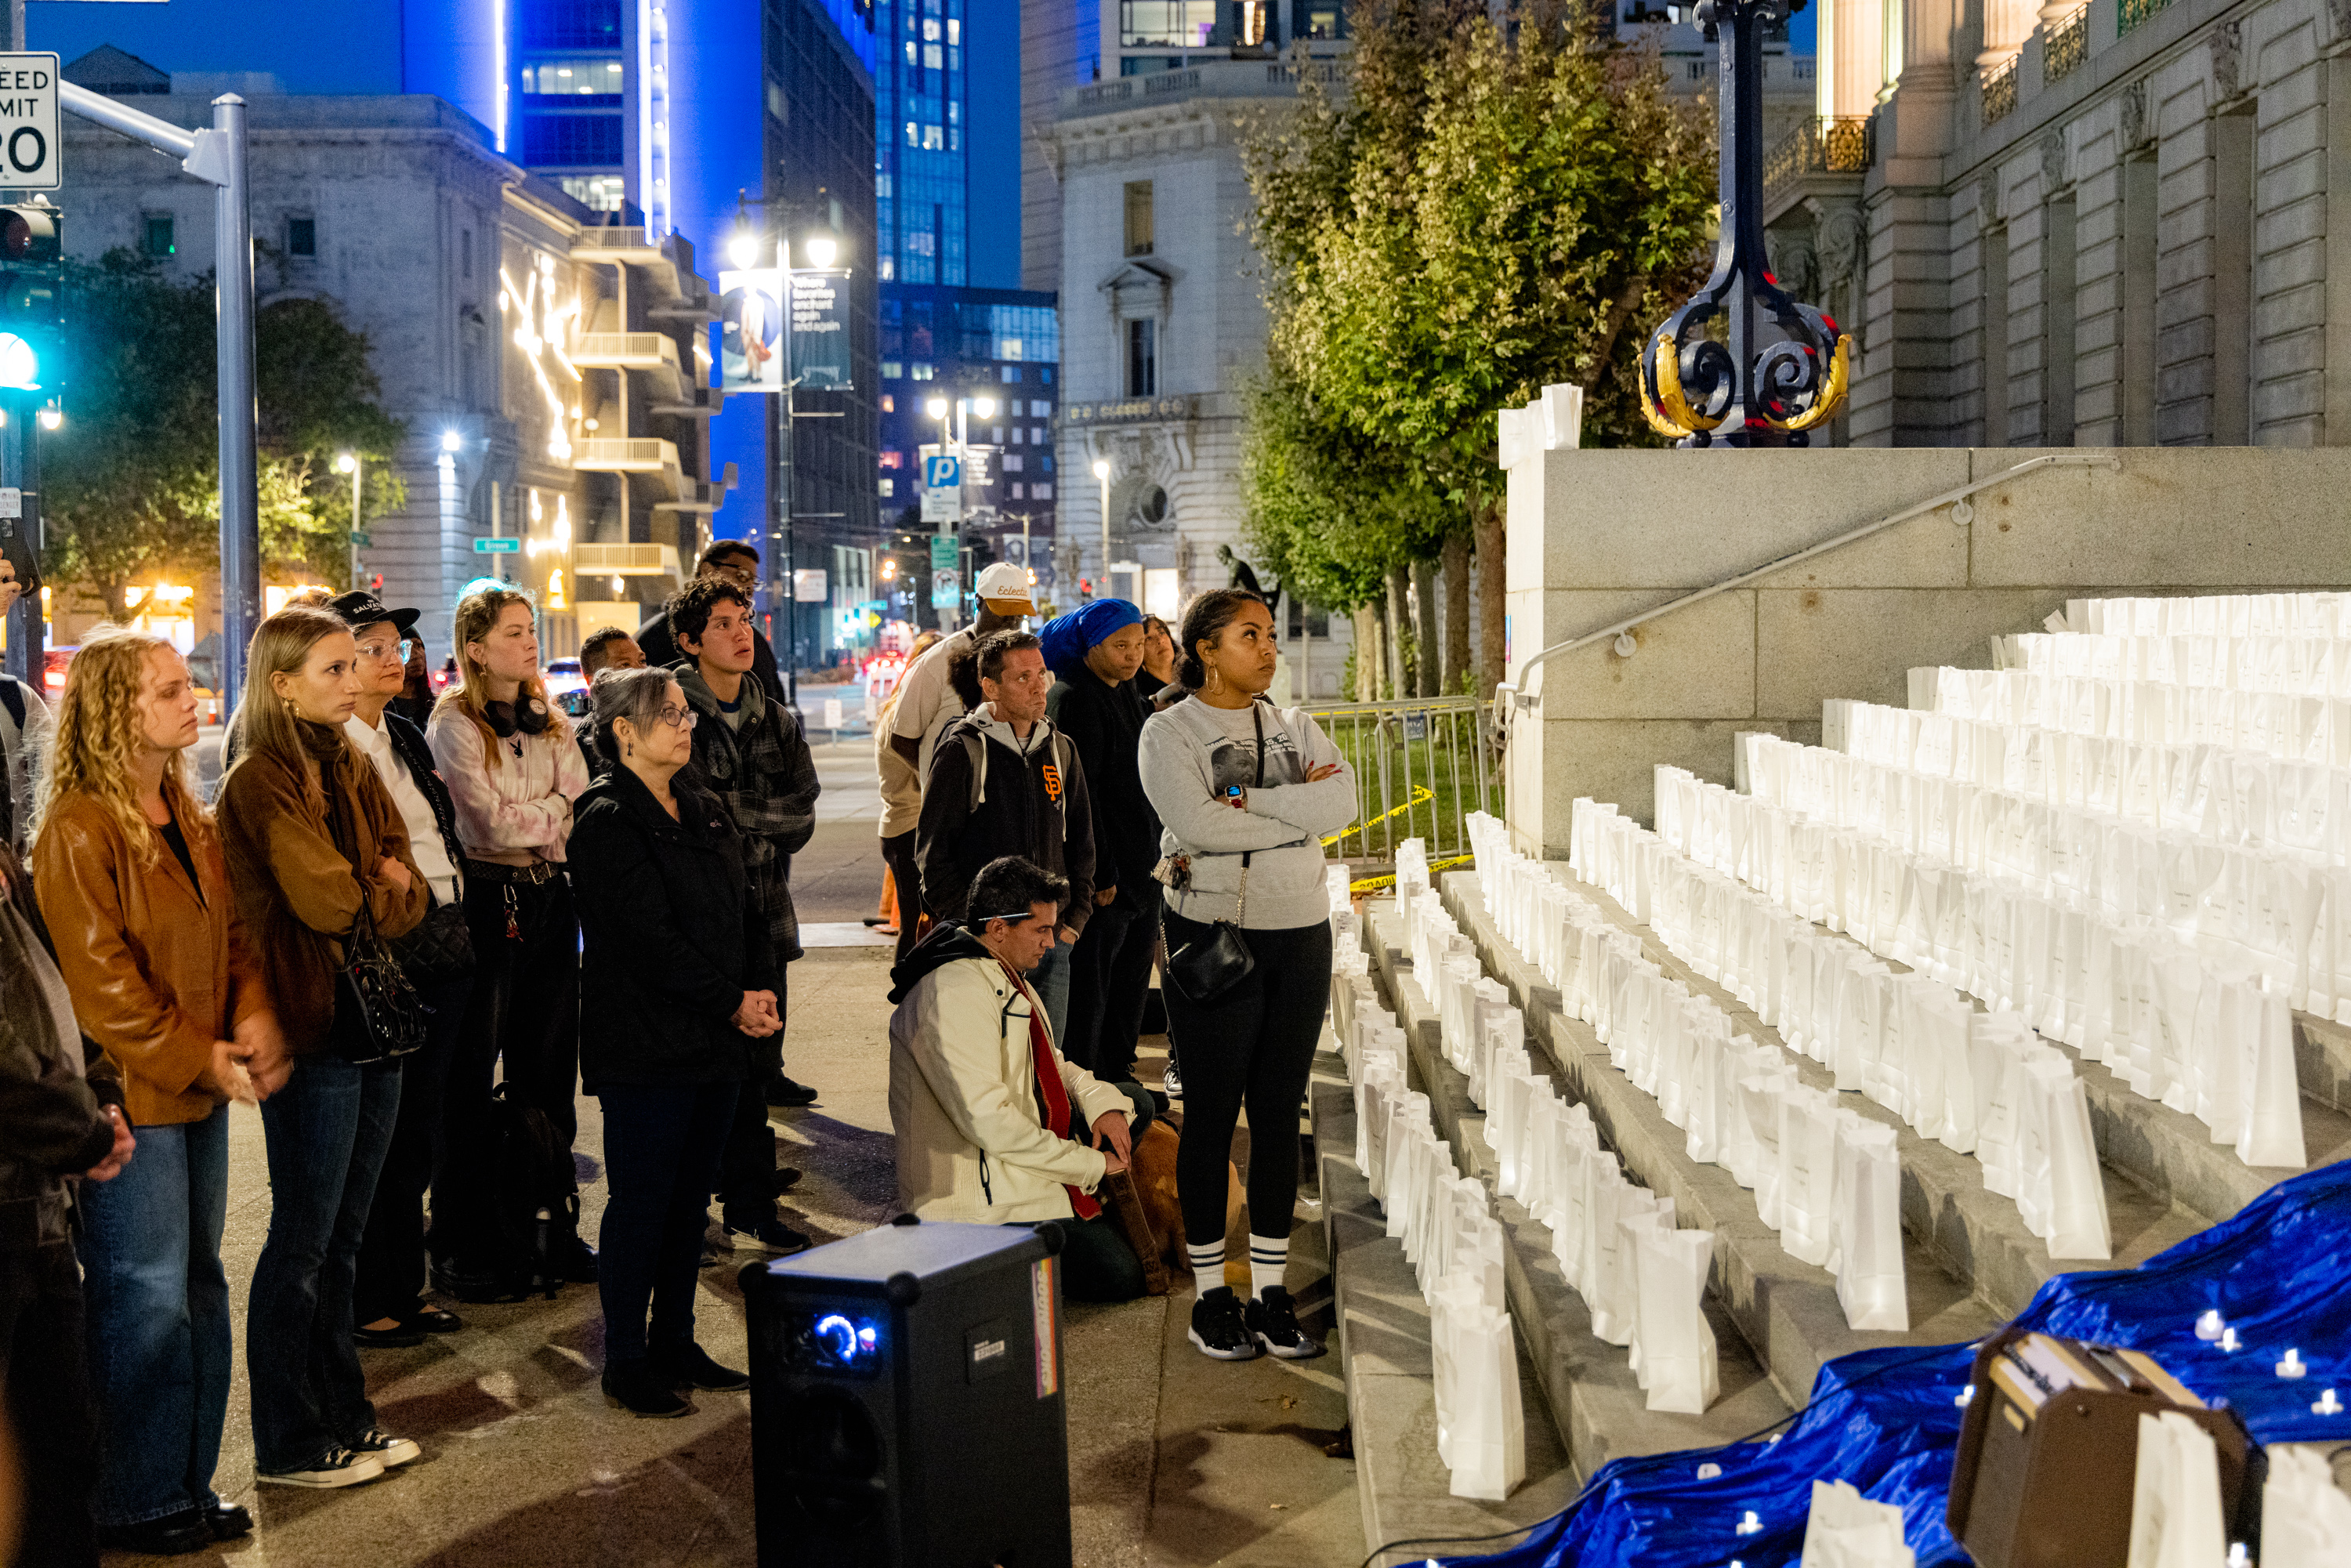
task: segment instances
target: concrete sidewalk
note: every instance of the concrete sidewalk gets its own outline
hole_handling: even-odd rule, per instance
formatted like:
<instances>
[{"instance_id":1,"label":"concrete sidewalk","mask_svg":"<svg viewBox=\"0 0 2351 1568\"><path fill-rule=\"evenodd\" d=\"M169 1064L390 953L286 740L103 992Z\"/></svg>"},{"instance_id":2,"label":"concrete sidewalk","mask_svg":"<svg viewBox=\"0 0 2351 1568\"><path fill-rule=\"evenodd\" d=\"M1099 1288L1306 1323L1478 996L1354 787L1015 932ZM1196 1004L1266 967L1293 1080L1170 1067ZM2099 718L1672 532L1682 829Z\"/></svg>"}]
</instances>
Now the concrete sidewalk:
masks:
<instances>
[{"instance_id":1,"label":"concrete sidewalk","mask_svg":"<svg viewBox=\"0 0 2351 1568\"><path fill-rule=\"evenodd\" d=\"M646 1565L750 1564L755 1558L747 1396L700 1396L695 1415L676 1421L640 1421L607 1406L598 1386L602 1324L591 1286L517 1305L460 1307L467 1329L409 1350L363 1353L383 1425L424 1445L426 1458L367 1486L325 1494L253 1488L243 1318L246 1290L267 1228L269 1198L258 1113L232 1109L232 1194L225 1257L237 1317L238 1368L218 1489L252 1507L259 1525L252 1538L182 1562L270 1568L356 1563L643 1568ZM1229 1563L1271 1568L1353 1568L1364 1557L1352 1460L1324 1456L1347 1419L1336 1354L1308 1364L1208 1362L1186 1343L1189 1295L1106 1307L1071 1304L1065 1318L1076 1560L1086 1568ZM887 1107L887 947L818 949L790 969L789 1071L823 1091L818 1105L775 1118L787 1161L808 1172L785 1212L790 1221L828 1240L887 1219L895 1201ZM745 1364L745 1329L733 1271L742 1259L704 1272L699 1338L722 1363ZM588 1234L592 1238L604 1199L599 1104L582 1098L578 1147ZM1319 1226L1300 1226L1291 1282L1321 1300ZM858 815L837 825L872 834L872 818Z\"/></svg>"}]
</instances>

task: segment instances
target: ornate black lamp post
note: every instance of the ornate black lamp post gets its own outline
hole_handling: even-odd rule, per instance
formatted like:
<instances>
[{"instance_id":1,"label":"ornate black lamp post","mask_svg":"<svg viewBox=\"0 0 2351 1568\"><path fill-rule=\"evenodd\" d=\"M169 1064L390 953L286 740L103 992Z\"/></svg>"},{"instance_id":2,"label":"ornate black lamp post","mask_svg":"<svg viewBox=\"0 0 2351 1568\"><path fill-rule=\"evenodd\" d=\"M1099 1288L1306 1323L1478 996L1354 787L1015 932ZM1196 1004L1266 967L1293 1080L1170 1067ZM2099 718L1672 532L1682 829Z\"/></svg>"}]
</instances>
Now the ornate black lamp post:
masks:
<instances>
[{"instance_id":1,"label":"ornate black lamp post","mask_svg":"<svg viewBox=\"0 0 2351 1568\"><path fill-rule=\"evenodd\" d=\"M1653 427L1685 446L1802 446L1844 400L1848 380L1848 338L1821 310L1790 298L1769 272L1762 230L1761 46L1763 31L1802 7L1804 0L1701 0L1696 16L1707 37L1719 42L1720 234L1713 274L1693 298L1656 330L1644 347L1640 367L1645 412ZM1698 334L1719 314L1725 319L1727 343ZM1779 337L1766 343L1761 329L1767 319Z\"/></svg>"}]
</instances>

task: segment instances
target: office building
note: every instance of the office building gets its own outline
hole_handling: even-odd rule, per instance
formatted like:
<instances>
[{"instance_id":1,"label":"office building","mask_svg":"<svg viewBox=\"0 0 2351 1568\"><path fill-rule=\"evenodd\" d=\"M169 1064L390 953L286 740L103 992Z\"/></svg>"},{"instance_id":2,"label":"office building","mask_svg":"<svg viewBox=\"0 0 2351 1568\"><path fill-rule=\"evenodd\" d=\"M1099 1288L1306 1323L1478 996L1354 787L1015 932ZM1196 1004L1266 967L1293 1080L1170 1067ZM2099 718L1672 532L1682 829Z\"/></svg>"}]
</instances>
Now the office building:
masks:
<instances>
[{"instance_id":1,"label":"office building","mask_svg":"<svg viewBox=\"0 0 2351 1568\"><path fill-rule=\"evenodd\" d=\"M260 95L247 104L253 233L270 248L256 286L262 317L279 300L329 299L345 323L367 335L382 406L408 427L394 463L407 495L400 510L367 517L359 566L389 602L423 608L422 633L435 664L448 654L451 611L465 584L477 576L504 575L538 594L549 656L576 645L580 631L636 616L676 590L704 542L722 489L705 434L711 394L694 368L710 296L686 239L607 223L560 188L497 155L488 129L434 96ZM73 170L65 234L70 255L88 261L118 247L146 256L182 282L207 272L214 251L214 193L141 146L78 119L68 119L66 154ZM66 67L67 78L128 95L140 110L186 127L210 123L209 92L108 58ZM169 634L191 645L218 629L216 585L205 583ZM70 642L89 617L69 602L54 614L53 636Z\"/></svg>"}]
</instances>

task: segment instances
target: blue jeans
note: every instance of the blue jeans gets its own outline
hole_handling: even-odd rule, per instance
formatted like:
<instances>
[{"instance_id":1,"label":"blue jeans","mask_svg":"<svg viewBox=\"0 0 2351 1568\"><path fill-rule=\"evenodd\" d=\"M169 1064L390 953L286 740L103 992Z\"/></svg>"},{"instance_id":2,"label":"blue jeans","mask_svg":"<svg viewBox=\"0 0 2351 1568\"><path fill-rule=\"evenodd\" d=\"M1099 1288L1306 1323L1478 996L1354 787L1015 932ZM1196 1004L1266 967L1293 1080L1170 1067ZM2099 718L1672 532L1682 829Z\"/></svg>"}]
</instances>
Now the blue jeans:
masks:
<instances>
[{"instance_id":1,"label":"blue jeans","mask_svg":"<svg viewBox=\"0 0 2351 1568\"><path fill-rule=\"evenodd\" d=\"M680 1352L694 1342L695 1305L708 1197L713 1190L739 1093L757 1096L758 1086L730 1083L612 1085L601 1094L608 1197L599 1239L598 1291L605 1320L606 1367L644 1360L649 1353L647 1313L651 1311L650 1349Z\"/></svg>"},{"instance_id":2,"label":"blue jeans","mask_svg":"<svg viewBox=\"0 0 2351 1568\"><path fill-rule=\"evenodd\" d=\"M89 1315L89 1354L102 1424L103 1460L94 1514L101 1525L134 1525L218 1501L211 1483L217 1463L233 1369L228 1291L220 1258L228 1183L228 1111L221 1106L202 1122L137 1126L135 1155L110 1183L83 1183L78 1200L83 1220L80 1251Z\"/></svg>"},{"instance_id":3,"label":"blue jeans","mask_svg":"<svg viewBox=\"0 0 2351 1568\"><path fill-rule=\"evenodd\" d=\"M304 1469L330 1449L363 1436L376 1423L351 1336L356 1262L377 1180L396 1122L402 1080L399 1061L357 1066L323 1052L300 1059L287 1084L262 1104L272 1199L270 1228L251 1286L246 1337L256 1469L267 1472Z\"/></svg>"},{"instance_id":4,"label":"blue jeans","mask_svg":"<svg viewBox=\"0 0 2351 1568\"><path fill-rule=\"evenodd\" d=\"M1074 945L1059 939L1058 935L1054 945L1027 977L1045 1007L1053 1041L1061 1050L1068 1018L1072 977L1071 958Z\"/></svg>"}]
</instances>

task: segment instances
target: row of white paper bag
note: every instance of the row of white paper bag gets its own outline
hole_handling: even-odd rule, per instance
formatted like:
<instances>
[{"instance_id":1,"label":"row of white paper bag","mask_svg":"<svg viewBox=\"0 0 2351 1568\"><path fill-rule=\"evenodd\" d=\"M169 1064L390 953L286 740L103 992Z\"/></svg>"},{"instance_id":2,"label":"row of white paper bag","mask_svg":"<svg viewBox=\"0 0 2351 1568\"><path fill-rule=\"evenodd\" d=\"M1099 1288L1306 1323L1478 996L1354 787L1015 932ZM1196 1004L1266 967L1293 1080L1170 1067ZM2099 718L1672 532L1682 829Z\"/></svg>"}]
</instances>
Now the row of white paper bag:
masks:
<instances>
[{"instance_id":1,"label":"row of white paper bag","mask_svg":"<svg viewBox=\"0 0 2351 1568\"><path fill-rule=\"evenodd\" d=\"M1654 866L1682 854L1754 890L1754 897L1849 935L1871 951L1978 997L1990 1008L2020 1010L2038 1031L2110 1068L2135 1092L2198 1117L2249 1165L2300 1168L2305 1164L2292 1012L2297 1003L2323 1004L2340 985L2326 964L2291 972L2285 960L2213 936L2181 936L2177 925L2143 915L2117 917L2072 898L2042 894L2018 883L1936 864L1886 841L1844 828L1823 828L1792 807L1722 789L1675 768L1656 770L1660 851L1640 835L1611 841L1609 871L1655 919ZM1729 897L1700 908L1694 942L1750 1005L1777 1007L1782 971L1765 917ZM1828 851L1800 875L1768 845L1806 843L1825 832ZM2307 898L2285 921L2325 935L2330 921L2312 918ZM2246 925L2257 929L2278 923L2278 904L2262 901ZM1594 807L1590 824L1615 821L1613 808Z\"/></svg>"},{"instance_id":2,"label":"row of white paper bag","mask_svg":"<svg viewBox=\"0 0 2351 1568\"><path fill-rule=\"evenodd\" d=\"M2121 635L2288 635L2341 639L2351 636L2351 594L2334 592L2274 592L2168 597L2130 596L2068 601L2062 618L2053 618L2052 629L2074 633Z\"/></svg>"},{"instance_id":3,"label":"row of white paper bag","mask_svg":"<svg viewBox=\"0 0 2351 1568\"><path fill-rule=\"evenodd\" d=\"M1589 1023L1634 1087L1655 1097L1667 1122L1685 1132L1687 1157L1719 1166L1756 1194L1758 1214L1797 1260L1829 1269L1852 1327L1907 1330L1907 1294L1899 1226L1899 1167L1895 1131L1836 1105L1834 1094L1806 1087L1787 1053L1733 1032L1728 1014L1650 964L1635 941L1573 892L1564 894L1568 961L1546 977L1561 988L1563 1009ZM1548 1083L1527 1075L1515 1013L1503 1031L1489 1035L1472 1080L1488 1085L1488 1133L1500 1162L1503 1189L1553 1226L1563 1273L1577 1283L1593 1173L1577 1166L1579 1145L1591 1141L1583 1106L1557 1113L1570 1134L1564 1159L1546 1124ZM1541 868L1499 843L1480 847L1480 883L1490 913L1523 925ZM1606 1300L1604 1281L1599 1296L1583 1290L1598 1325Z\"/></svg>"},{"instance_id":4,"label":"row of white paper bag","mask_svg":"<svg viewBox=\"0 0 2351 1568\"><path fill-rule=\"evenodd\" d=\"M1924 714L2013 727L2041 727L2104 739L2150 745L2209 745L2290 760L2351 767L2351 699L2132 681L2037 675L2022 670L1988 671L1930 666L1908 671L1908 708Z\"/></svg>"},{"instance_id":5,"label":"row of white paper bag","mask_svg":"<svg viewBox=\"0 0 2351 1568\"><path fill-rule=\"evenodd\" d=\"M2074 678L2134 680L2191 686L2223 686L2240 690L2269 690L2314 695L2351 695L2351 638L2293 633L2260 633L2239 636L2200 632L2136 635L2066 632L2023 634L1993 638L1994 658L2002 669L2020 668L2033 674Z\"/></svg>"}]
</instances>

